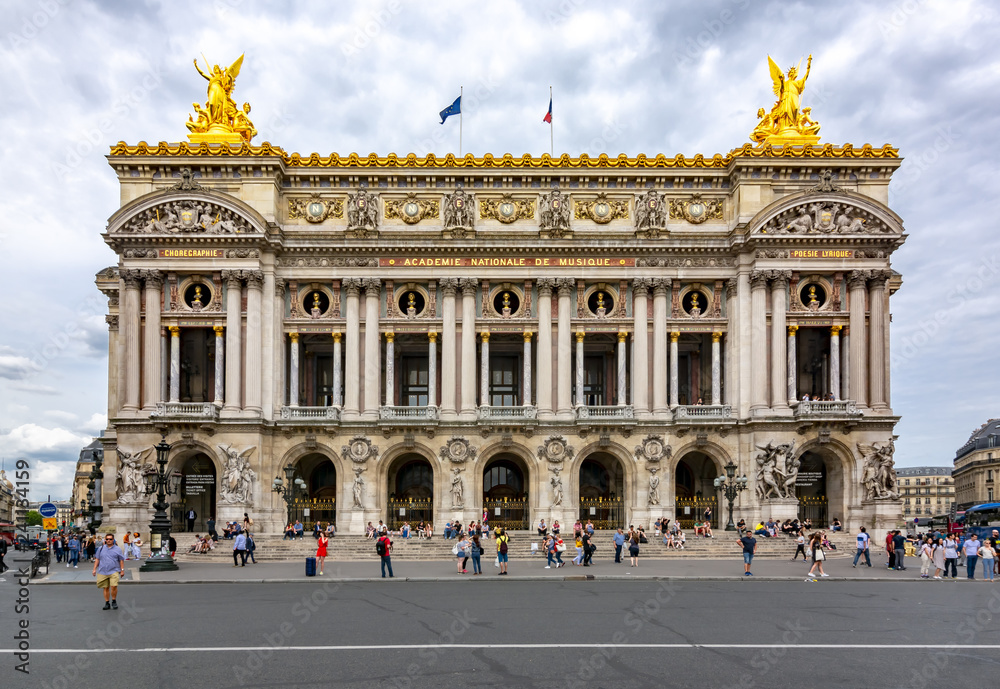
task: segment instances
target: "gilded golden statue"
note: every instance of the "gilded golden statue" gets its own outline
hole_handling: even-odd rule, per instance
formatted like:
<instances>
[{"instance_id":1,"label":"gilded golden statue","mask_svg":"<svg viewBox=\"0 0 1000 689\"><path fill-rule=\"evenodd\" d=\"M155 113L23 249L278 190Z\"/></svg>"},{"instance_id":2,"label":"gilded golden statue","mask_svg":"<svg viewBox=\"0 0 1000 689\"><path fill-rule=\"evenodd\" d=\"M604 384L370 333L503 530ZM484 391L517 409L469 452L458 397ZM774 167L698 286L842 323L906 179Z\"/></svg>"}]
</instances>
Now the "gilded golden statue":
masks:
<instances>
[{"instance_id":1,"label":"gilded golden statue","mask_svg":"<svg viewBox=\"0 0 1000 689\"><path fill-rule=\"evenodd\" d=\"M250 142L257 132L249 118L250 105L244 102L242 110L238 109L231 95L245 55L241 55L234 63L224 70L217 64L211 67L209 74L202 70L195 58L194 65L199 74L208 81L207 97L204 107L197 103L192 103L196 116L190 116L186 126L190 131L189 138L192 142L227 143L235 143Z\"/></svg>"},{"instance_id":2,"label":"gilded golden statue","mask_svg":"<svg viewBox=\"0 0 1000 689\"><path fill-rule=\"evenodd\" d=\"M762 108L758 110L759 123L751 134L751 139L757 143L808 145L818 142L820 125L811 118L810 108L800 108L801 96L810 72L812 56L807 59L807 68L803 77L797 78L801 64L790 67L786 76L769 55L768 62L774 90L777 100L768 114Z\"/></svg>"}]
</instances>

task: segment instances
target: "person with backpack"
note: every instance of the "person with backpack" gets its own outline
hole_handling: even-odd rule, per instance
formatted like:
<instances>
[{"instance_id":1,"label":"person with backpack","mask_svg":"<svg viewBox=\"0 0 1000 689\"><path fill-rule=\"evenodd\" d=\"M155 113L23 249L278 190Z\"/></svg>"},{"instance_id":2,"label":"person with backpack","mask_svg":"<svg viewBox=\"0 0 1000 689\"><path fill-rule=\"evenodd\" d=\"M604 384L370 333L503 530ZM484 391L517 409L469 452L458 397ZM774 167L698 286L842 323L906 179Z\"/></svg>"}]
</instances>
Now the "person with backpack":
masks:
<instances>
[{"instance_id":1,"label":"person with backpack","mask_svg":"<svg viewBox=\"0 0 1000 689\"><path fill-rule=\"evenodd\" d=\"M510 538L505 529L500 528L496 539L498 556L498 561L500 569L499 575L508 575L508 547Z\"/></svg>"},{"instance_id":2,"label":"person with backpack","mask_svg":"<svg viewBox=\"0 0 1000 689\"><path fill-rule=\"evenodd\" d=\"M591 564L593 552L597 549L591 542L591 538L592 534L589 530L585 530L582 535L583 553L584 553L583 566L590 566Z\"/></svg>"},{"instance_id":3,"label":"person with backpack","mask_svg":"<svg viewBox=\"0 0 1000 689\"><path fill-rule=\"evenodd\" d=\"M376 542L376 553L380 556L381 566L381 574L382 578L386 578L386 569L388 569L388 573L389 578L394 578L391 562L392 541L386 533L381 533Z\"/></svg>"},{"instance_id":4,"label":"person with backpack","mask_svg":"<svg viewBox=\"0 0 1000 689\"><path fill-rule=\"evenodd\" d=\"M854 557L852 567L856 568L860 558L863 554L867 567L871 567L871 563L869 555L870 538L864 526L861 526L857 536L856 553Z\"/></svg>"},{"instance_id":5,"label":"person with backpack","mask_svg":"<svg viewBox=\"0 0 1000 689\"><path fill-rule=\"evenodd\" d=\"M482 575L481 556L484 552L484 549L481 543L479 534L477 534L472 537L471 550L471 556L474 570L473 575Z\"/></svg>"}]
</instances>

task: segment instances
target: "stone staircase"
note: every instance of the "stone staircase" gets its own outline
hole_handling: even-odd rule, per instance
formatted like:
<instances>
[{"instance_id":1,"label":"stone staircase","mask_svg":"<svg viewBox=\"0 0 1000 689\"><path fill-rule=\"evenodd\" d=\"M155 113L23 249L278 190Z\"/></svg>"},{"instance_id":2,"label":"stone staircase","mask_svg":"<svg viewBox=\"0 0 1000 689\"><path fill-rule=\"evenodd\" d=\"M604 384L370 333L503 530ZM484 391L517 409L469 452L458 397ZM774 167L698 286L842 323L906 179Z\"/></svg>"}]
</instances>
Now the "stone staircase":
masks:
<instances>
[{"instance_id":1,"label":"stone staircase","mask_svg":"<svg viewBox=\"0 0 1000 689\"><path fill-rule=\"evenodd\" d=\"M741 550L734 533L719 532L712 539L689 537L683 551L665 547L660 539L650 539L650 543L641 545L640 557L659 559L727 559L740 557ZM315 554L317 541L308 535L301 539L287 540L279 536L259 536L255 538L256 545L255 558L259 561L298 561ZM429 539L393 537L393 557L403 560L438 561L453 559L451 550L457 542L437 535ZM331 561L355 561L378 560L374 541L355 534L330 538L327 557ZM214 550L206 554L190 554L186 553L191 541L183 534L175 537L178 541L177 561L182 562L217 562L232 561L232 540L220 540ZM795 551L795 540L784 536L773 538L757 538L759 558L790 558ZM511 532L509 554L512 559L531 558L531 543L542 543L537 533ZM837 533L831 540L838 547L837 551L826 553L831 558L853 556L853 535ZM603 560L613 555L612 531L598 531L593 541L598 547L595 557ZM563 556L564 561L569 561L577 554L571 538L566 541L567 549ZM490 540L484 545L487 553L482 557L491 561L495 556L495 541ZM540 554L533 557L545 558Z\"/></svg>"}]
</instances>

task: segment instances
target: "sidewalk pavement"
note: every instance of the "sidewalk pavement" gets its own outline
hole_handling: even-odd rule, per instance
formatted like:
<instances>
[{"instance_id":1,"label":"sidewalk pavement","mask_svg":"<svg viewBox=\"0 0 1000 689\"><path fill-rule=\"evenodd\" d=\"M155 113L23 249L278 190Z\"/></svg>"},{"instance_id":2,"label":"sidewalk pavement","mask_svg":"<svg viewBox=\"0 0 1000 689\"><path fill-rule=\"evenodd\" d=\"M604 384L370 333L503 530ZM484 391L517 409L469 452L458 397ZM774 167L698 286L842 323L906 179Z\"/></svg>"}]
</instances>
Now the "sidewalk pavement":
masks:
<instances>
[{"instance_id":1,"label":"sidewalk pavement","mask_svg":"<svg viewBox=\"0 0 1000 689\"><path fill-rule=\"evenodd\" d=\"M723 559L640 559L638 567L631 567L627 561L620 564L601 559L589 568L568 564L562 568L545 569L545 557L538 556L511 559L507 580L640 580L677 579L731 581L758 581L762 580L805 581L811 563L759 558L752 564L753 577L744 577L742 556ZM324 576L305 577L305 562L265 562L239 567L226 563L191 562L179 563L179 570L171 572L138 572L141 561L128 561L124 580L126 584L198 583L280 583L314 581L360 582L380 580L380 562L374 559L363 561L326 561ZM411 561L398 557L392 557L395 579L401 581L437 581L480 580L498 576L492 559L483 558L484 575L473 577L471 560L467 566L467 574L457 574L455 560L435 561ZM856 569L851 566L851 558L836 558L825 561L824 569L831 576L824 578L814 577L820 581L847 580L870 581L919 581L919 560L915 558L905 571L888 571L883 562L874 562L871 568L859 564ZM72 584L95 584L91 565L82 563L77 570L53 563L49 573L33 581L31 585ZM964 568L960 568L958 581L967 581ZM981 581L981 572L977 572L977 581ZM13 579L8 571L6 580Z\"/></svg>"}]
</instances>

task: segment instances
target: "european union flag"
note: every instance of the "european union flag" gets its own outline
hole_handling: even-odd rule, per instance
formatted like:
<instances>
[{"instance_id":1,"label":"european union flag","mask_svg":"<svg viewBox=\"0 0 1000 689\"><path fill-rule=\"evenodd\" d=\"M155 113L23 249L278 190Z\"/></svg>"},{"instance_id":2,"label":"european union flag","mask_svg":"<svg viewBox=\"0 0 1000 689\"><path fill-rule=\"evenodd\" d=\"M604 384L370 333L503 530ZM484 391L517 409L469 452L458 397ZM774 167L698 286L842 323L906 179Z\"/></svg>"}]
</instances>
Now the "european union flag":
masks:
<instances>
[{"instance_id":1,"label":"european union flag","mask_svg":"<svg viewBox=\"0 0 1000 689\"><path fill-rule=\"evenodd\" d=\"M444 124L446 119L451 116L461 113L461 96L458 96L452 104L440 112L441 120L441 124Z\"/></svg>"}]
</instances>

